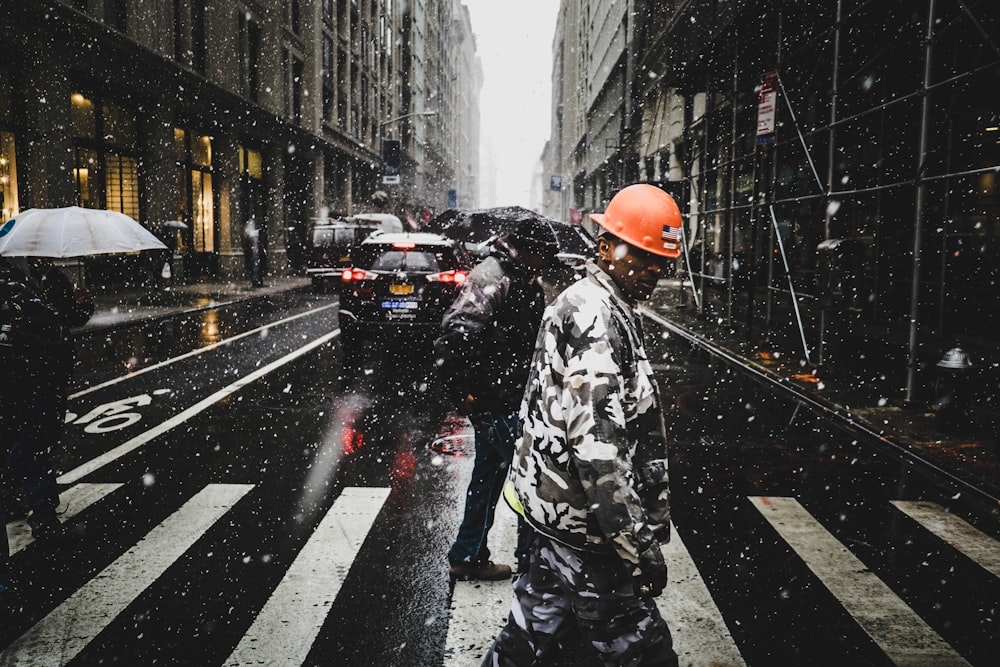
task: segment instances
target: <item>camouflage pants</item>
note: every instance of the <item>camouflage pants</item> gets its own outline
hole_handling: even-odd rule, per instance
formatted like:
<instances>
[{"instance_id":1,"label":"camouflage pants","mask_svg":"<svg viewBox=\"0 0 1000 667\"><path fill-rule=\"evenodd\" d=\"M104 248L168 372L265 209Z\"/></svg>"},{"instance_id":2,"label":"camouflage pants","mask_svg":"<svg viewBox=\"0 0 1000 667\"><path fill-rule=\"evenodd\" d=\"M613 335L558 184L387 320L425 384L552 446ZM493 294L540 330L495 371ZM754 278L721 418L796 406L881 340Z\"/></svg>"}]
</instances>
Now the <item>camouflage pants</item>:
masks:
<instances>
[{"instance_id":1,"label":"camouflage pants","mask_svg":"<svg viewBox=\"0 0 1000 667\"><path fill-rule=\"evenodd\" d=\"M575 626L606 665L625 666L649 665L677 666L678 659L673 649L671 635L653 600L636 596L633 589L631 573L617 556L576 551L536 533L529 572L516 577L513 584L514 599L507 623L484 660L483 666L529 666L539 659Z\"/></svg>"}]
</instances>

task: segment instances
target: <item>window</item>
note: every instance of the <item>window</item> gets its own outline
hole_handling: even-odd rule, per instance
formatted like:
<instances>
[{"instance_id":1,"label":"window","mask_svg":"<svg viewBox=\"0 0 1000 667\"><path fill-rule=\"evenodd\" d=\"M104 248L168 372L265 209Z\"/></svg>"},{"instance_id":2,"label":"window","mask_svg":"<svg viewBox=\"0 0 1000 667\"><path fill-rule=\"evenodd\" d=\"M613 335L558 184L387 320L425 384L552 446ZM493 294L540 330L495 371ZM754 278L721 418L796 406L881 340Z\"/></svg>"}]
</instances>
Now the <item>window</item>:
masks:
<instances>
[{"instance_id":1,"label":"window","mask_svg":"<svg viewBox=\"0 0 1000 667\"><path fill-rule=\"evenodd\" d=\"M292 99L292 121L298 124L302 124L302 97L304 69L304 62L299 58L293 55L292 60L292 79L291 83Z\"/></svg>"},{"instance_id":2,"label":"window","mask_svg":"<svg viewBox=\"0 0 1000 667\"><path fill-rule=\"evenodd\" d=\"M177 167L176 173L177 209L181 220L189 223L190 229L181 232L182 242L179 246L180 250L191 250L195 252L211 253L216 251L215 236L215 207L212 172L212 149L210 136L175 127L174 132L174 142Z\"/></svg>"},{"instance_id":3,"label":"window","mask_svg":"<svg viewBox=\"0 0 1000 667\"><path fill-rule=\"evenodd\" d=\"M81 92L74 92L70 98L70 127L74 145L73 177L76 188L76 198L78 206L119 211L140 220L138 153L136 119L132 112L114 102L89 98Z\"/></svg>"},{"instance_id":4,"label":"window","mask_svg":"<svg viewBox=\"0 0 1000 667\"><path fill-rule=\"evenodd\" d=\"M240 91L244 96L253 101L259 101L259 75L260 47L261 37L259 24L247 12L240 12L238 16L238 34Z\"/></svg>"},{"instance_id":5,"label":"window","mask_svg":"<svg viewBox=\"0 0 1000 667\"><path fill-rule=\"evenodd\" d=\"M322 83L323 105L323 116L326 121L331 122L334 120L335 88L334 79L335 73L334 68L335 64L334 59L334 43L332 38L327 35L323 35L322 64Z\"/></svg>"}]
</instances>

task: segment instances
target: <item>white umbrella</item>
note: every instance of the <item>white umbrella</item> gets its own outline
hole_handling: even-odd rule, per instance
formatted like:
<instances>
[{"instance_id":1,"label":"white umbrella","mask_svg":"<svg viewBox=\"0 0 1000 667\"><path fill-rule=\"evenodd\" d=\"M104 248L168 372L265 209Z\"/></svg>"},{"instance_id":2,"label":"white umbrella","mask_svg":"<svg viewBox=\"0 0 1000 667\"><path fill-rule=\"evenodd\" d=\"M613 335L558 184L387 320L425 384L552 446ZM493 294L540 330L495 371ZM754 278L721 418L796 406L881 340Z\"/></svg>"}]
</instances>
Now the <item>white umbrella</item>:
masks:
<instances>
[{"instance_id":1,"label":"white umbrella","mask_svg":"<svg viewBox=\"0 0 1000 667\"><path fill-rule=\"evenodd\" d=\"M167 250L164 243L132 218L119 212L71 206L63 208L25 210L0 226L0 256L36 256L62 258L117 253L124 253L155 249Z\"/></svg>"},{"instance_id":2,"label":"white umbrella","mask_svg":"<svg viewBox=\"0 0 1000 667\"><path fill-rule=\"evenodd\" d=\"M174 229L188 229L189 227L185 222L178 220L171 220L163 223L163 228Z\"/></svg>"}]
</instances>

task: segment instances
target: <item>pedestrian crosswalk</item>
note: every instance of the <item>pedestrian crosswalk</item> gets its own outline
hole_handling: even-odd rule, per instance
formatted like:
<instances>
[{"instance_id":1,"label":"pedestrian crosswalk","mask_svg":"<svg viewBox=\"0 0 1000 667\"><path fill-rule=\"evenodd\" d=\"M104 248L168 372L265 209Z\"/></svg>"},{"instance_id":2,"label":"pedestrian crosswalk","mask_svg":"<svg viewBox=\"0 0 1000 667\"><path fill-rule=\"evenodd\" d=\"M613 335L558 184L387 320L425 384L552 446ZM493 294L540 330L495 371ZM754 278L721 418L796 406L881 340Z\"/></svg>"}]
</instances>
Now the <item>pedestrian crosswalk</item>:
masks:
<instances>
[{"instance_id":1,"label":"pedestrian crosswalk","mask_svg":"<svg viewBox=\"0 0 1000 667\"><path fill-rule=\"evenodd\" d=\"M148 589L204 535L253 491L252 484L208 484L180 501L179 507L68 597L46 613L0 651L0 665L61 665L69 663L121 616L126 608ZM370 533L375 530L390 492L389 488L347 487L342 491L287 568L240 638L234 638L224 665L304 665L341 590L350 578L378 576L358 556ZM792 552L809 569L884 655L887 665L976 665L943 638L939 628L933 628L794 497L750 496L744 499L772 529L780 545ZM669 586L656 603L672 631L681 665L739 666L749 664L732 629L739 620L727 619L712 593L712 573L701 571L684 540L698 535L697 526L683 526L663 548L670 575ZM451 594L442 664L446 667L476 665L506 620L511 598L510 581L493 582L456 582ZM999 542L934 503L893 500L890 510L909 517L931 539L939 540L980 567L984 578L1000 579ZM73 523L97 503L120 491L122 484L77 484L61 494L68 507L62 520ZM489 542L495 554L512 554L516 540L516 516L501 505ZM6 525L12 553L25 557L34 544L22 520ZM379 613L370 609L357 609L357 614Z\"/></svg>"}]
</instances>

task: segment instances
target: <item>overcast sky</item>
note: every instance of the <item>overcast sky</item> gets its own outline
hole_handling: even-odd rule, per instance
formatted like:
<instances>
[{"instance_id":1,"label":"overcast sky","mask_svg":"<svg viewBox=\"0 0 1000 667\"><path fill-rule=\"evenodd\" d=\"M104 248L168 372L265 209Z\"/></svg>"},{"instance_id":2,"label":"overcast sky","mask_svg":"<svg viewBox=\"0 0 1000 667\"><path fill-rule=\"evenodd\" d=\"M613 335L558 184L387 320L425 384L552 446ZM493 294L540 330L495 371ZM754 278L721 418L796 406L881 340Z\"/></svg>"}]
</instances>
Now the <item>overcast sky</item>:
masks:
<instances>
[{"instance_id":1,"label":"overcast sky","mask_svg":"<svg viewBox=\"0 0 1000 667\"><path fill-rule=\"evenodd\" d=\"M527 207L531 205L530 192L535 169L550 131L551 99L552 43L560 0L463 0L469 11L484 75L484 84L481 92L482 180L495 179L496 202L485 198L492 192L490 187L480 188L484 198L482 206L517 204ZM494 173L490 172L490 153L493 157Z\"/></svg>"}]
</instances>

